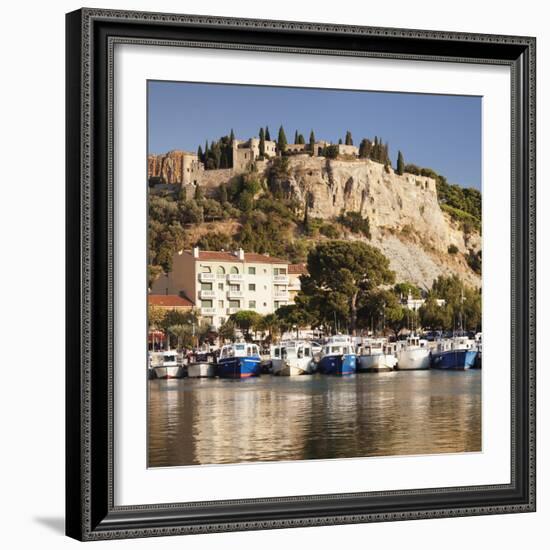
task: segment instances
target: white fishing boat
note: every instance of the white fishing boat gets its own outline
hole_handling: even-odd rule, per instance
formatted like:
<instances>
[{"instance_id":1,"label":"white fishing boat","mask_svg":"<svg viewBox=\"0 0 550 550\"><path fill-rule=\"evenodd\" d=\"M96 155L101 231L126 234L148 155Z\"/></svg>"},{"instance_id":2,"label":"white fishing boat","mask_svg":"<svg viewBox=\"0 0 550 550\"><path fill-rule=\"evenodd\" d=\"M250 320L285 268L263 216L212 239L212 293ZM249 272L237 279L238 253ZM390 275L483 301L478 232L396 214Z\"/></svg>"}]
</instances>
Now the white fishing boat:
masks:
<instances>
[{"instance_id":1,"label":"white fishing boat","mask_svg":"<svg viewBox=\"0 0 550 550\"><path fill-rule=\"evenodd\" d=\"M357 370L360 372L375 372L392 371L395 367L397 363L396 350L396 344L388 343L386 338L367 339L358 347Z\"/></svg>"},{"instance_id":2,"label":"white fishing boat","mask_svg":"<svg viewBox=\"0 0 550 550\"><path fill-rule=\"evenodd\" d=\"M151 366L155 373L155 377L159 379L166 379L179 378L183 377L184 372L183 368L178 359L176 350L169 350L161 352L155 352L151 353Z\"/></svg>"},{"instance_id":3,"label":"white fishing boat","mask_svg":"<svg viewBox=\"0 0 550 550\"><path fill-rule=\"evenodd\" d=\"M430 353L427 340L421 339L417 336L412 335L407 338L406 341L399 346L396 353L397 359L397 368L400 370L425 370L430 368Z\"/></svg>"},{"instance_id":4,"label":"white fishing boat","mask_svg":"<svg viewBox=\"0 0 550 550\"><path fill-rule=\"evenodd\" d=\"M297 341L288 341L271 347L271 366L273 375L288 376L293 376L313 373L315 369L315 364L313 360L313 352L311 344L307 342Z\"/></svg>"},{"instance_id":5,"label":"white fishing boat","mask_svg":"<svg viewBox=\"0 0 550 550\"><path fill-rule=\"evenodd\" d=\"M205 361L198 361L187 365L187 373L188 377L193 378L212 378L216 376L216 364Z\"/></svg>"}]
</instances>

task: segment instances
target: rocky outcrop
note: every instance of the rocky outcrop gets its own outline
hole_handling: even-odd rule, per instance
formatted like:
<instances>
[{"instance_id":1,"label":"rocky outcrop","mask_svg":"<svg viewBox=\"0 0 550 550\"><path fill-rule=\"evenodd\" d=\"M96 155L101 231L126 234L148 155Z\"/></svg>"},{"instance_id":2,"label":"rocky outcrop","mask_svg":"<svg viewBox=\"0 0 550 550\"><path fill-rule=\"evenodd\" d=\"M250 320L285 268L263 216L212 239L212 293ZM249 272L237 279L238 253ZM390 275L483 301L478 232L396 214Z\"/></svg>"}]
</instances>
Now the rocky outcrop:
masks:
<instances>
[{"instance_id":1,"label":"rocky outcrop","mask_svg":"<svg viewBox=\"0 0 550 550\"><path fill-rule=\"evenodd\" d=\"M371 244L381 249L388 258L399 280L407 280L427 289L437 276L457 273L466 283L478 287L482 284L480 277L469 268L464 256L471 250L477 252L482 245L479 233L464 234L461 227L442 211L438 202L435 179L408 174L398 175L390 168L385 168L382 164L368 160L358 159L354 161L332 160L304 155L289 158L288 176L282 178L280 184L288 193L304 203L308 201L309 215L325 219L334 218L346 211L359 212L369 219L371 231ZM449 248L452 244L459 251L455 254L449 254Z\"/></svg>"},{"instance_id":2,"label":"rocky outcrop","mask_svg":"<svg viewBox=\"0 0 550 550\"><path fill-rule=\"evenodd\" d=\"M185 155L190 155L186 151L174 150L165 154L153 155L148 155L148 179L154 179L165 184L176 184L183 182L183 160Z\"/></svg>"}]
</instances>

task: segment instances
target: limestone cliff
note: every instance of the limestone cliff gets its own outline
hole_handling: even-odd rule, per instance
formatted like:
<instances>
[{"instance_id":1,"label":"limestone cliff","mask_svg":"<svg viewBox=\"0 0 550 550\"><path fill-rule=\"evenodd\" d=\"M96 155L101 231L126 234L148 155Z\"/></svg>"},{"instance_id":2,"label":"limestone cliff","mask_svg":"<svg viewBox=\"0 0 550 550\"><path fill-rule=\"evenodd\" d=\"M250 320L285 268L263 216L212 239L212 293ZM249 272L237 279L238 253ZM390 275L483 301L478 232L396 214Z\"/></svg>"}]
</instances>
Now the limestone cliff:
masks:
<instances>
[{"instance_id":1,"label":"limestone cliff","mask_svg":"<svg viewBox=\"0 0 550 550\"><path fill-rule=\"evenodd\" d=\"M481 286L481 279L468 265L464 257L471 250L477 252L481 246L481 238L478 232L465 234L460 226L441 210L438 202L435 179L408 174L398 175L390 168L386 169L382 164L368 160L328 160L324 158L301 155L289 158L288 175L280 178L280 183L286 192L309 205L309 215L325 219L335 218L343 211L356 211L369 218L372 238L369 243L384 251L397 275L397 279L409 281L428 289L438 275L458 274L466 283L477 287ZM459 252L451 255L448 251L453 244Z\"/></svg>"}]
</instances>

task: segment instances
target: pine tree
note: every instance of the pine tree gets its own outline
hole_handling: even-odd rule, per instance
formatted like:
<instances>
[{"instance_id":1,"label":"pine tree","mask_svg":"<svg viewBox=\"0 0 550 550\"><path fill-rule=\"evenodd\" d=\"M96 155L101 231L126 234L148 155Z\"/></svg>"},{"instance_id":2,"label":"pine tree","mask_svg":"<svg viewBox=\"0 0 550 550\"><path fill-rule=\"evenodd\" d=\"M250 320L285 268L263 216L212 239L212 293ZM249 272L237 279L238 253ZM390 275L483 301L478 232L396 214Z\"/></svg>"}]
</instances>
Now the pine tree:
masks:
<instances>
[{"instance_id":1,"label":"pine tree","mask_svg":"<svg viewBox=\"0 0 550 550\"><path fill-rule=\"evenodd\" d=\"M277 145L280 152L282 153L286 150L287 144L287 139L284 130L283 126L281 124L278 135L278 140Z\"/></svg>"},{"instance_id":2,"label":"pine tree","mask_svg":"<svg viewBox=\"0 0 550 550\"><path fill-rule=\"evenodd\" d=\"M259 151L261 157L265 156L265 138L264 129L260 127L259 136Z\"/></svg>"},{"instance_id":3,"label":"pine tree","mask_svg":"<svg viewBox=\"0 0 550 550\"><path fill-rule=\"evenodd\" d=\"M313 130L311 130L309 140L309 148L312 156L314 155L315 151L315 136Z\"/></svg>"},{"instance_id":4,"label":"pine tree","mask_svg":"<svg viewBox=\"0 0 550 550\"><path fill-rule=\"evenodd\" d=\"M265 140L267 141L271 141L271 138L268 126L266 126L265 133Z\"/></svg>"},{"instance_id":5,"label":"pine tree","mask_svg":"<svg viewBox=\"0 0 550 550\"><path fill-rule=\"evenodd\" d=\"M401 151L398 151L397 163L397 167L396 172L399 175L403 175L405 165L404 158Z\"/></svg>"},{"instance_id":6,"label":"pine tree","mask_svg":"<svg viewBox=\"0 0 550 550\"><path fill-rule=\"evenodd\" d=\"M345 144L348 145L353 145L353 141L351 132L348 130L346 133L345 140Z\"/></svg>"}]
</instances>

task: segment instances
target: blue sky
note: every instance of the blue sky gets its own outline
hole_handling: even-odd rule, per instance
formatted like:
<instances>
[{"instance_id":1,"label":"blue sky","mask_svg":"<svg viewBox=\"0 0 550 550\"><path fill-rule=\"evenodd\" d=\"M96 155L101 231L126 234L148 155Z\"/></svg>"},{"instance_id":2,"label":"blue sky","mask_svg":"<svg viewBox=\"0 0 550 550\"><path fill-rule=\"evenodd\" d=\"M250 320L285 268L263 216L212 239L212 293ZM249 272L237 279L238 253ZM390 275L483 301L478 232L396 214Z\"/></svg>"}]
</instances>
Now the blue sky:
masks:
<instances>
[{"instance_id":1,"label":"blue sky","mask_svg":"<svg viewBox=\"0 0 550 550\"><path fill-rule=\"evenodd\" d=\"M349 129L357 146L363 137L373 139L376 134L389 144L391 160L395 167L398 149L402 151L406 162L432 168L447 177L448 182L481 189L481 97L294 88L150 81L148 85L148 101L149 153L163 153L173 149L196 151L197 147L229 133L232 127L237 138L243 139L258 135L259 127L268 125L272 139L276 139L279 126L283 125L289 142L293 141L296 128L307 139L312 128L317 138L337 142Z\"/></svg>"}]
</instances>

